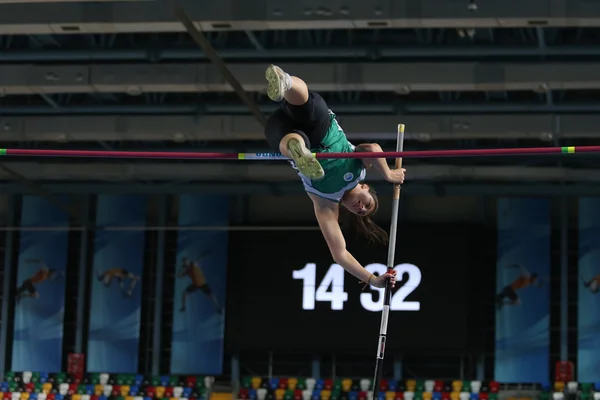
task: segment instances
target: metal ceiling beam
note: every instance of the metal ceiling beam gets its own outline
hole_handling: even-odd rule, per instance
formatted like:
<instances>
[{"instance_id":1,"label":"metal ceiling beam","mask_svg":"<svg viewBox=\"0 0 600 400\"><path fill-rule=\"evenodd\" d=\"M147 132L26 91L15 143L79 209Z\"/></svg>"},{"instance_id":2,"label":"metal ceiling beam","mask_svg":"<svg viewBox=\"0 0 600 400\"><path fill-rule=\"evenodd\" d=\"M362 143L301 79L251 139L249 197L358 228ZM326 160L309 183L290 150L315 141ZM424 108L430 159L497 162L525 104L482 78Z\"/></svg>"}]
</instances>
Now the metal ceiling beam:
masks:
<instances>
[{"instance_id":1,"label":"metal ceiling beam","mask_svg":"<svg viewBox=\"0 0 600 400\"><path fill-rule=\"evenodd\" d=\"M488 59L494 57L515 58L548 57L554 56L567 57L600 57L600 48L587 46L547 46L543 48L528 46L486 46L469 44L468 46L447 45L443 46L429 45L421 47L399 45L395 46L362 47L358 46L337 48L329 47L274 49L265 49L261 52L254 49L219 49L219 56L224 59L238 59L266 62L285 59L302 60L309 58L317 58L326 60L359 59L373 59L384 60L388 58L448 58L452 60L463 58ZM143 49L111 50L95 49L59 50L55 49L33 50L10 50L0 51L0 62L68 62L121 61L125 62L170 61L196 61L207 60L207 56L199 49Z\"/></svg>"},{"instance_id":2,"label":"metal ceiling beam","mask_svg":"<svg viewBox=\"0 0 600 400\"><path fill-rule=\"evenodd\" d=\"M193 167L170 163L133 163L129 164L103 163L57 163L49 164L30 162L11 162L5 164L15 171L27 171L28 176L39 181L78 181L127 182L135 180L143 180L178 182L196 181L207 182L280 182L299 181L296 172L286 163L273 164L225 163L195 164ZM574 169L554 167L486 166L421 165L407 166L407 178L409 182L428 181L465 181L476 182L481 181L504 182L522 181L552 183L567 182L600 184L600 176L595 169ZM378 173L369 173L368 180L377 182L383 180ZM12 180L13 176L0 170L0 180Z\"/></svg>"},{"instance_id":3,"label":"metal ceiling beam","mask_svg":"<svg viewBox=\"0 0 600 400\"><path fill-rule=\"evenodd\" d=\"M266 120L260 110L258 105L246 92L234 74L230 70L203 34L202 29L195 26L193 21L191 21L183 9L178 4L174 3L173 10L175 14L185 27L188 33L207 56L219 74L222 80L225 80L231 90L235 92L243 103L259 123L264 126L266 125Z\"/></svg>"},{"instance_id":4,"label":"metal ceiling beam","mask_svg":"<svg viewBox=\"0 0 600 400\"><path fill-rule=\"evenodd\" d=\"M230 0L182 0L180 5L187 10L192 21L199 23L202 30L271 30L292 29L381 28L392 27L437 28L448 27L465 28L530 27L533 22L551 27L562 26L600 26L599 8L596 3L583 0L545 0L534 2L525 7L517 2L507 3L501 0L489 0L476 12L468 11L468 1L442 0L433 1L419 0L404 1L386 0L371 3L358 0L346 1L343 8L338 7L316 6L313 2L295 1L284 2L265 0L250 1ZM0 34L89 33L150 32L180 32L184 30L179 21L167 12L163 1L75 2L0 4Z\"/></svg>"},{"instance_id":5,"label":"metal ceiling beam","mask_svg":"<svg viewBox=\"0 0 600 400\"><path fill-rule=\"evenodd\" d=\"M508 91L523 90L544 92L550 90L585 89L600 89L600 63L570 63L562 62L528 63L405 63L395 62L391 63L281 63L282 68L304 78L316 92L363 91L408 93L414 91ZM181 63L177 64L109 64L74 65L0 65L0 91L6 94L101 93L158 92L166 93L199 92L232 92L237 91L261 92L265 90L264 71L266 64L260 63L230 64L227 73L211 64ZM241 86L235 91L229 81L233 75ZM246 97L245 103L253 101ZM246 107L255 107L246 103Z\"/></svg>"},{"instance_id":6,"label":"metal ceiling beam","mask_svg":"<svg viewBox=\"0 0 600 400\"><path fill-rule=\"evenodd\" d=\"M195 182L191 184L149 184L121 183L97 183L91 184L86 181L76 183L55 182L43 184L48 189L57 194L146 194L150 195L161 194L177 195L182 194L276 195L281 196L305 196L302 185L297 182L292 182L272 184L244 182L228 183L209 183ZM535 183L520 183L503 184L484 182L475 184L459 183L438 183L410 182L403 185L403 196L531 196L535 197L562 196L600 196L600 185L580 184L565 185L561 184ZM22 186L7 182L0 182L0 193L7 194L30 194ZM381 184L376 186L379 194L384 195L391 194L392 185Z\"/></svg>"},{"instance_id":7,"label":"metal ceiling beam","mask_svg":"<svg viewBox=\"0 0 600 400\"><path fill-rule=\"evenodd\" d=\"M68 142L115 141L171 141L183 143L187 141L264 141L262 126L251 116L136 116L112 116L4 117L0 116L0 129L2 142L38 141L62 143ZM599 138L600 115L592 114L579 115L575 114L556 115L546 114L501 114L491 115L339 115L340 123L351 140L360 141L394 139L397 123L404 123L407 127L406 139L421 141L471 139L526 139L550 142L554 139Z\"/></svg>"}]
</instances>

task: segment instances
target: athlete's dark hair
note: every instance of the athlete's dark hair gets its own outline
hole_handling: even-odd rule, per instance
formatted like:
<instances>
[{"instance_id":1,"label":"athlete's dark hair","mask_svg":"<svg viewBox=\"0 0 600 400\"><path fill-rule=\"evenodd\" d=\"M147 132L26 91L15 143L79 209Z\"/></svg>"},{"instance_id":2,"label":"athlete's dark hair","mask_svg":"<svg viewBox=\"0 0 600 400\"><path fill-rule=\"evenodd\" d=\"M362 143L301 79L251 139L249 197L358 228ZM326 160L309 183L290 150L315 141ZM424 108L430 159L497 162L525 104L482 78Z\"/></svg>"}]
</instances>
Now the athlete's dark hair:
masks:
<instances>
[{"instance_id":1,"label":"athlete's dark hair","mask_svg":"<svg viewBox=\"0 0 600 400\"><path fill-rule=\"evenodd\" d=\"M369 242L377 242L387 246L389 237L387 232L376 224L371 217L378 211L379 203L377 195L374 189L369 184L369 192L373 198L374 204L373 210L369 214L363 215L358 215L346 210L344 214L346 219L354 230L369 240Z\"/></svg>"}]
</instances>

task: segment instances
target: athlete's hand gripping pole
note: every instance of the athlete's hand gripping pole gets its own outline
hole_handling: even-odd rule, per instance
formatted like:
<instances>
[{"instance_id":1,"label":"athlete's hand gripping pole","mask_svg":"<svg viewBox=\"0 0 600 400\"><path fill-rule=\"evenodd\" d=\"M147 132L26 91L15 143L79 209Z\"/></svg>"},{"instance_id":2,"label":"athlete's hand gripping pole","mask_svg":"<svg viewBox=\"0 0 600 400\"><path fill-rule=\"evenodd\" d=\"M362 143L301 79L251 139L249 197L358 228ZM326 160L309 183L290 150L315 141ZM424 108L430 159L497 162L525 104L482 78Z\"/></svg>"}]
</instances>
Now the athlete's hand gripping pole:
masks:
<instances>
[{"instance_id":1,"label":"athlete's hand gripping pole","mask_svg":"<svg viewBox=\"0 0 600 400\"><path fill-rule=\"evenodd\" d=\"M385 351L386 339L391 297L391 285L389 281L384 290L382 317L381 322L378 343L376 364L373 382L373 400L378 400L380 382L382 377L383 363ZM388 273L392 273L395 262L395 250L397 231L397 224L399 208L400 190L400 184L394 184L390 234L389 238L387 267ZM405 124L399 124L397 128L397 141L396 152L403 152L403 150ZM402 158L397 158L395 162L395 168L398 169L402 168Z\"/></svg>"}]
</instances>

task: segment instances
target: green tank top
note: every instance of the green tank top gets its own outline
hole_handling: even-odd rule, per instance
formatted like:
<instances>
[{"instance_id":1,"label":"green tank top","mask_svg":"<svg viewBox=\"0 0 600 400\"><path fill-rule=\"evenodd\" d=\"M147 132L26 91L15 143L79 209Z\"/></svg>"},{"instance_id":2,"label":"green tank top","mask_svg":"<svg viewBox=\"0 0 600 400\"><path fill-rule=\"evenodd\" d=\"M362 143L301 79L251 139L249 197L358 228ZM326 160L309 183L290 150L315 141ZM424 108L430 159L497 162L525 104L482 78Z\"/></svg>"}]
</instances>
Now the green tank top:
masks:
<instances>
[{"instance_id":1,"label":"green tank top","mask_svg":"<svg viewBox=\"0 0 600 400\"><path fill-rule=\"evenodd\" d=\"M361 159L349 159L319 159L319 163L322 165L325 175L323 179L317 181L313 181L301 175L306 191L333 201L340 201L345 192L355 187L361 181L366 177L366 171ZM311 148L311 152L316 153L351 153L355 151L355 146L350 143L341 127L339 125L333 113L330 113L330 125L327 133L318 147Z\"/></svg>"}]
</instances>

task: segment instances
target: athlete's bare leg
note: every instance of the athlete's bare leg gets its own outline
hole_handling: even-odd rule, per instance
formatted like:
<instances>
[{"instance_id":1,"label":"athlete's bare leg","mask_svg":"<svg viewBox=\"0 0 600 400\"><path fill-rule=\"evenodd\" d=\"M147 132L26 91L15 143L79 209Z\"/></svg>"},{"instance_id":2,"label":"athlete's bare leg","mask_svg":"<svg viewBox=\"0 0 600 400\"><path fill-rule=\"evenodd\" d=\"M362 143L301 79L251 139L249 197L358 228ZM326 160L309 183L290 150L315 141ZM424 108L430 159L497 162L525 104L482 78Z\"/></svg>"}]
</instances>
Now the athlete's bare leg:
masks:
<instances>
[{"instance_id":1,"label":"athlete's bare leg","mask_svg":"<svg viewBox=\"0 0 600 400\"><path fill-rule=\"evenodd\" d=\"M288 103L294 106L301 106L307 102L309 98L309 92L306 83L301 79L297 77L291 76L280 68L274 65L270 65L267 69L265 75L268 82L267 95L274 101L279 102L284 100ZM281 153L287 157L292 158L296 166L301 174L312 180L318 180L324 178L324 172L321 166L317 160L306 146L304 140L300 135L293 133L289 133L280 141L279 148Z\"/></svg>"}]
</instances>

